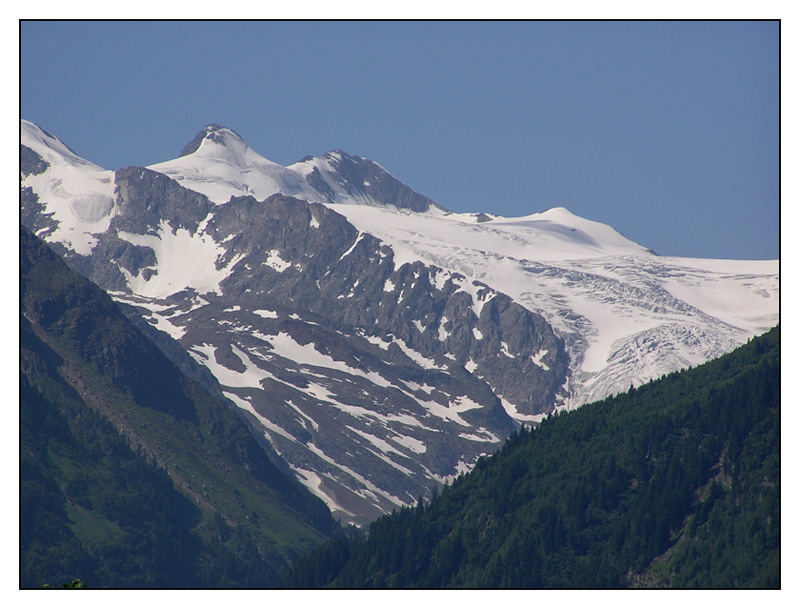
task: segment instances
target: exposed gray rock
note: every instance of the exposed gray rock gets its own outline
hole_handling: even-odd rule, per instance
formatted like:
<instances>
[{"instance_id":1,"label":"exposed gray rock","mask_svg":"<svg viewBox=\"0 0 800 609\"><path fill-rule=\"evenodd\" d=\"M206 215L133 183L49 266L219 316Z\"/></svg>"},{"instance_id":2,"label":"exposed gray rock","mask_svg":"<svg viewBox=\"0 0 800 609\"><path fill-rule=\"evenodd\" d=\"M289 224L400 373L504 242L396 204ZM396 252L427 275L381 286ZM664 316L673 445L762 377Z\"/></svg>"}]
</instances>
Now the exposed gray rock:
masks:
<instances>
[{"instance_id":1,"label":"exposed gray rock","mask_svg":"<svg viewBox=\"0 0 800 609\"><path fill-rule=\"evenodd\" d=\"M29 187L23 187L20 192L20 209L21 223L40 237L44 239L58 227L58 222L52 218L53 214L46 212L46 207L39 199L38 195Z\"/></svg>"},{"instance_id":2,"label":"exposed gray rock","mask_svg":"<svg viewBox=\"0 0 800 609\"><path fill-rule=\"evenodd\" d=\"M318 168L314 167L312 171L305 177L310 186L320 194L325 201L331 203L336 200L336 193L328 183L323 178Z\"/></svg>"},{"instance_id":3,"label":"exposed gray rock","mask_svg":"<svg viewBox=\"0 0 800 609\"><path fill-rule=\"evenodd\" d=\"M335 170L336 178L341 186L349 195L357 195L364 194L378 201L404 209L420 212L427 211L432 206L438 207L432 200L414 191L388 173L379 165L371 160L356 156L350 155L340 150L335 150L325 154L323 158L328 161ZM329 196L329 190L319 184L318 180L309 180L310 184L324 196Z\"/></svg>"},{"instance_id":4,"label":"exposed gray rock","mask_svg":"<svg viewBox=\"0 0 800 609\"><path fill-rule=\"evenodd\" d=\"M20 147L20 172L22 176L43 174L50 165L37 153L33 150L21 144Z\"/></svg>"},{"instance_id":5,"label":"exposed gray rock","mask_svg":"<svg viewBox=\"0 0 800 609\"><path fill-rule=\"evenodd\" d=\"M45 204L39 200L38 195L29 187L22 187L20 191L20 205L21 223L31 231L44 238L58 227L58 222L52 218L53 213L47 213ZM20 145L20 173L21 179L30 175L38 175L43 173L48 169L49 165L38 153L24 145Z\"/></svg>"},{"instance_id":6,"label":"exposed gray rock","mask_svg":"<svg viewBox=\"0 0 800 609\"><path fill-rule=\"evenodd\" d=\"M162 221L166 221L173 231L183 227L194 234L199 223L207 216L213 205L205 196L182 187L175 181L162 174L144 168L129 166L115 172L115 181L117 189L117 215L113 218L111 229L138 234L156 234Z\"/></svg>"}]
</instances>

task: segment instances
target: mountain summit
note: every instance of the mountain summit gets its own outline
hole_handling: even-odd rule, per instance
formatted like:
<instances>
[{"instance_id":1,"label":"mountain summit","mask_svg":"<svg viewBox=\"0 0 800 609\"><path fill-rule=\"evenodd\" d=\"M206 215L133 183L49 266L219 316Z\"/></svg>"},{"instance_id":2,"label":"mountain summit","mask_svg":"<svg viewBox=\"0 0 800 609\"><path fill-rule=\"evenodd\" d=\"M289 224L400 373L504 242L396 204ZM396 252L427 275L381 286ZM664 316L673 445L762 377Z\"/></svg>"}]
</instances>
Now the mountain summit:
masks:
<instances>
[{"instance_id":1,"label":"mountain summit","mask_svg":"<svg viewBox=\"0 0 800 609\"><path fill-rule=\"evenodd\" d=\"M368 159L348 154L339 149L325 153L322 157L307 157L301 161L290 166L289 169L298 172L317 193L315 200L325 203L363 203L384 206L388 205L417 212L426 212L431 211L448 212L431 200L416 192L398 180L377 163Z\"/></svg>"},{"instance_id":2,"label":"mountain summit","mask_svg":"<svg viewBox=\"0 0 800 609\"><path fill-rule=\"evenodd\" d=\"M182 150L178 156L181 157L191 154L198 150L205 141L229 148L239 148L246 147L244 140L240 135L233 130L217 124L209 124L204 127Z\"/></svg>"},{"instance_id":3,"label":"mountain summit","mask_svg":"<svg viewBox=\"0 0 800 609\"><path fill-rule=\"evenodd\" d=\"M253 196L259 200L278 193L317 202L355 204L406 209L417 212L446 211L431 200L415 192L373 161L337 150L328 152L321 157L310 156L286 168L262 156L249 147L242 137L232 129L216 124L208 124L183 149L178 158L150 166L149 169L168 175L183 186L204 194L217 204L224 204L233 196Z\"/></svg>"}]
</instances>

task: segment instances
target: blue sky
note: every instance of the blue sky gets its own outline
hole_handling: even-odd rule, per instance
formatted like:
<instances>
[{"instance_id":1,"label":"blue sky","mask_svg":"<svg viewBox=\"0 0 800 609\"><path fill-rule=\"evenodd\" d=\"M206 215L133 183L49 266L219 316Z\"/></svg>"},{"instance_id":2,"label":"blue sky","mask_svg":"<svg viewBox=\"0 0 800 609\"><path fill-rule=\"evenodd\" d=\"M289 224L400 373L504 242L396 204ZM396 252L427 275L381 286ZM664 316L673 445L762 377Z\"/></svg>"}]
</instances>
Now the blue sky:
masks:
<instances>
[{"instance_id":1,"label":"blue sky","mask_svg":"<svg viewBox=\"0 0 800 609\"><path fill-rule=\"evenodd\" d=\"M22 22L20 40L21 114L62 139L80 155L106 168L149 164L173 158L203 125L213 121L233 128L258 152L281 165L337 148L375 160L408 185L452 210L522 215L561 205L582 216L612 225L632 239L665 255L752 259L779 257L779 30L777 22L604 22L402 22Z\"/></svg>"}]
</instances>

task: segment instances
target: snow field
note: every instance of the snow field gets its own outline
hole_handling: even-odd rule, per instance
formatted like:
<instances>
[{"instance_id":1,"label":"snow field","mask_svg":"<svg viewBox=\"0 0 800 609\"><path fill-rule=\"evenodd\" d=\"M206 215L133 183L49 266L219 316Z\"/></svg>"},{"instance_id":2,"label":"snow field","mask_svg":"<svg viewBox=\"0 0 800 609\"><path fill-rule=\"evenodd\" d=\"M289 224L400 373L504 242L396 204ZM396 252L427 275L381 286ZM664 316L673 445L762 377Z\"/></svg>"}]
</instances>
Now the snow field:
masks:
<instances>
[{"instance_id":1,"label":"snow field","mask_svg":"<svg viewBox=\"0 0 800 609\"><path fill-rule=\"evenodd\" d=\"M219 292L219 284L229 273L242 256L237 256L226 266L220 269L216 269L216 259L226 252L209 236L190 233L186 228L179 228L174 232L166 221L162 220L159 227L158 235L141 235L118 231L118 237L132 244L152 248L156 258L155 274L146 279L140 274L135 276L125 273L129 288L136 294L151 298L163 298L187 288L193 288L200 293Z\"/></svg>"}]
</instances>

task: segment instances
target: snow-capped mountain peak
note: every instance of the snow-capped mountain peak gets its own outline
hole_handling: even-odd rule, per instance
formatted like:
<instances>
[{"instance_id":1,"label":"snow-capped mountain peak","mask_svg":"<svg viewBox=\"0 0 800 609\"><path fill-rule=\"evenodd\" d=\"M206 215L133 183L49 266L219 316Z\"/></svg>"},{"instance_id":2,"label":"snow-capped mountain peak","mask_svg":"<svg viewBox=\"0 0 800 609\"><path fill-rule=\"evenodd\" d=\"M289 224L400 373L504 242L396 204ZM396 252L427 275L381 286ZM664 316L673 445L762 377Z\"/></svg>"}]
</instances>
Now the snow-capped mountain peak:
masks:
<instances>
[{"instance_id":1,"label":"snow-capped mountain peak","mask_svg":"<svg viewBox=\"0 0 800 609\"><path fill-rule=\"evenodd\" d=\"M202 169L214 164L226 164L243 172L260 170L266 168L276 168L281 169L280 165L269 160L260 155L250 148L242 137L232 129L215 124L208 124L183 149L180 155L173 163L181 161L181 165Z\"/></svg>"},{"instance_id":2,"label":"snow-capped mountain peak","mask_svg":"<svg viewBox=\"0 0 800 609\"><path fill-rule=\"evenodd\" d=\"M217 204L223 204L236 196L252 196L261 200L278 193L321 203L341 203L400 208L423 212L438 207L433 201L415 192L373 161L337 150L329 151L321 157L309 156L298 162L286 167L267 159L248 146L244 139L231 129L214 124L208 124L184 148L178 158L147 167L171 177L185 187L205 195Z\"/></svg>"},{"instance_id":3,"label":"snow-capped mountain peak","mask_svg":"<svg viewBox=\"0 0 800 609\"><path fill-rule=\"evenodd\" d=\"M50 165L61 166L71 166L95 170L104 171L102 168L80 157L58 138L52 135L33 122L21 119L21 144L34 151Z\"/></svg>"},{"instance_id":4,"label":"snow-capped mountain peak","mask_svg":"<svg viewBox=\"0 0 800 609\"><path fill-rule=\"evenodd\" d=\"M627 238L614 228L606 224L580 217L561 205L541 212L515 218L496 218L492 225L498 228L502 227L531 236L531 241L540 245L542 250L550 250L557 256L575 258L614 254L625 255L653 255L653 251Z\"/></svg>"},{"instance_id":5,"label":"snow-capped mountain peak","mask_svg":"<svg viewBox=\"0 0 800 609\"><path fill-rule=\"evenodd\" d=\"M151 170L167 175L185 187L205 195L217 204L226 203L232 196L253 196L261 200L278 191L297 195L301 189L297 178L286 171L282 166L267 159L250 148L241 136L231 129L214 124L208 124L183 149L179 158L149 166Z\"/></svg>"},{"instance_id":6,"label":"snow-capped mountain peak","mask_svg":"<svg viewBox=\"0 0 800 609\"><path fill-rule=\"evenodd\" d=\"M246 149L247 146L242 137L232 129L213 123L205 126L182 150L179 156L185 156L193 153L197 151L202 147L204 143L208 143L207 148L214 144L227 148L238 149Z\"/></svg>"},{"instance_id":7,"label":"snow-capped mountain peak","mask_svg":"<svg viewBox=\"0 0 800 609\"><path fill-rule=\"evenodd\" d=\"M410 210L415 212L448 211L433 201L409 188L379 164L367 158L349 154L341 150L332 150L319 157L307 157L287 168L299 173L314 190L313 200L325 203L339 203L376 206Z\"/></svg>"},{"instance_id":8,"label":"snow-capped mountain peak","mask_svg":"<svg viewBox=\"0 0 800 609\"><path fill-rule=\"evenodd\" d=\"M583 218L573 213L564 206L556 206L538 214L541 218L563 226L567 226L576 231L580 231L598 241L602 241L607 246L613 246L627 248L633 245L637 248L641 248L641 246L630 240L609 225ZM649 253L653 253L652 250L645 250Z\"/></svg>"}]
</instances>

